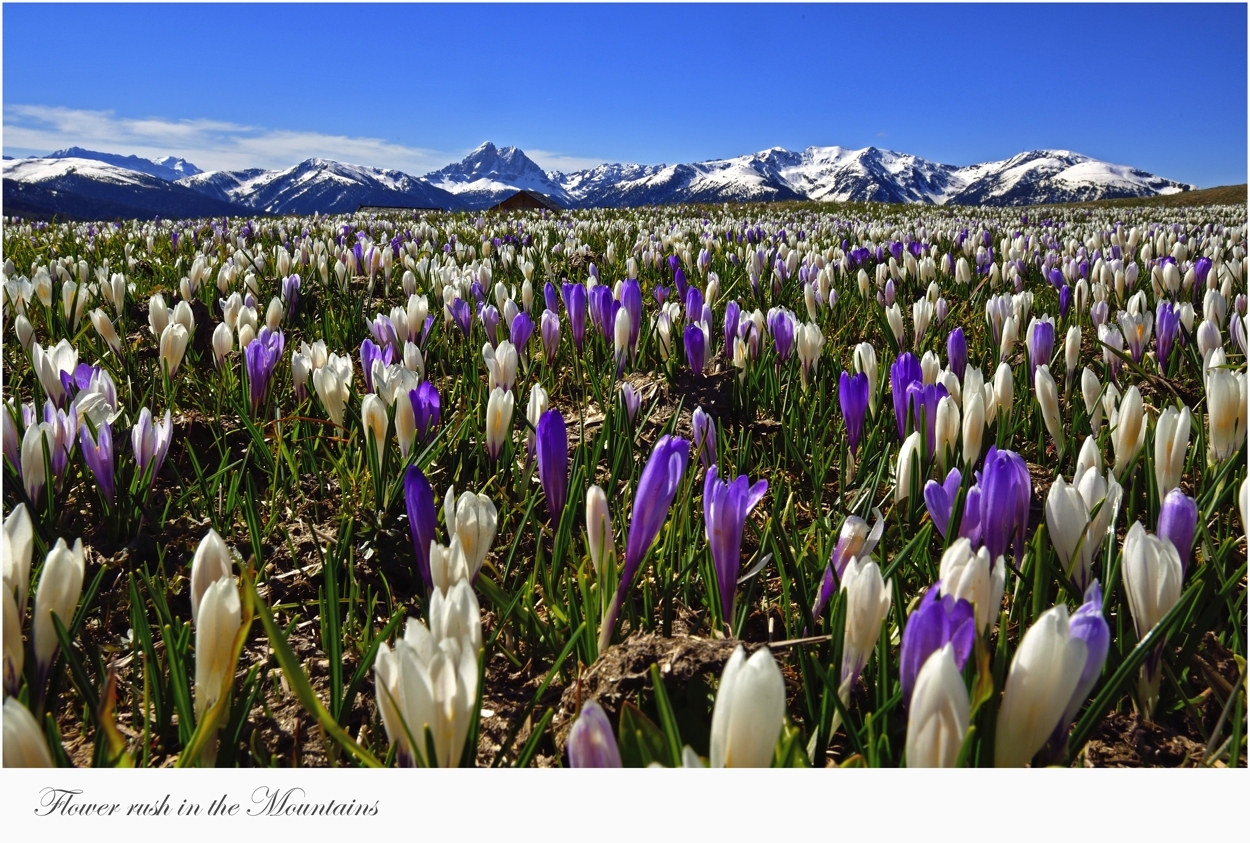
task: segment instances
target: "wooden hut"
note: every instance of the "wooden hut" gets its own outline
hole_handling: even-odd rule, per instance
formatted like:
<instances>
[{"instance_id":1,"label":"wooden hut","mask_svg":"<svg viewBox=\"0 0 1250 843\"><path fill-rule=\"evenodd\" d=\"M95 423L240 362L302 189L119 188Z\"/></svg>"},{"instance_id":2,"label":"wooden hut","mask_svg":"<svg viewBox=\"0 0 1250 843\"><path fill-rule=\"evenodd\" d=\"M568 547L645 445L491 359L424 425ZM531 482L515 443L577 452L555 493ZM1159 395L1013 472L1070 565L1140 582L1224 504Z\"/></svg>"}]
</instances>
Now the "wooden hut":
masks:
<instances>
[{"instance_id":1,"label":"wooden hut","mask_svg":"<svg viewBox=\"0 0 1250 843\"><path fill-rule=\"evenodd\" d=\"M500 212L542 210L558 212L564 209L549 196L535 191L525 189L520 190L488 209L491 212Z\"/></svg>"}]
</instances>

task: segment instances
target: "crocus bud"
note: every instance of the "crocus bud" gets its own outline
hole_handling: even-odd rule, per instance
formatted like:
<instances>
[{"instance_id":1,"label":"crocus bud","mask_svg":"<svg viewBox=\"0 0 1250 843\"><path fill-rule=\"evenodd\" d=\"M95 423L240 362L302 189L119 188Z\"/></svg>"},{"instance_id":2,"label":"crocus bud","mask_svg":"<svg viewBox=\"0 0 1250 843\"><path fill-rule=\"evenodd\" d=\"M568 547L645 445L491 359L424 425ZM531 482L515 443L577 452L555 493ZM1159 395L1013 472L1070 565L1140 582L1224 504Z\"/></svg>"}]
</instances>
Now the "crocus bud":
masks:
<instances>
[{"instance_id":1,"label":"crocus bud","mask_svg":"<svg viewBox=\"0 0 1250 843\"><path fill-rule=\"evenodd\" d=\"M930 655L919 672L909 706L906 742L906 759L909 768L934 767L954 767L970 722L970 702L963 679L956 664L953 645L948 642Z\"/></svg>"},{"instance_id":2,"label":"crocus bud","mask_svg":"<svg viewBox=\"0 0 1250 843\"><path fill-rule=\"evenodd\" d=\"M465 556L471 582L476 579L495 537L498 524L498 512L492 501L485 495L465 491L456 499L453 488L449 487L445 496L443 511L444 521L448 534L456 537Z\"/></svg>"},{"instance_id":3,"label":"crocus bud","mask_svg":"<svg viewBox=\"0 0 1250 843\"><path fill-rule=\"evenodd\" d=\"M1042 413L1045 425L1055 447L1056 453L1062 453L1064 445L1062 420L1060 416L1057 388L1047 364L1038 365L1035 372L1035 390Z\"/></svg>"},{"instance_id":4,"label":"crocus bud","mask_svg":"<svg viewBox=\"0 0 1250 843\"><path fill-rule=\"evenodd\" d=\"M1079 361L1081 338L1081 328L1077 325L1073 325L1068 328L1065 340L1065 364L1068 387L1070 389L1072 379Z\"/></svg>"},{"instance_id":5,"label":"crocus bud","mask_svg":"<svg viewBox=\"0 0 1250 843\"><path fill-rule=\"evenodd\" d=\"M341 427L344 423L345 406L349 393L353 372L350 359L331 353L322 367L315 369L312 376L313 384L319 399L333 422Z\"/></svg>"},{"instance_id":6,"label":"crocus bud","mask_svg":"<svg viewBox=\"0 0 1250 843\"><path fill-rule=\"evenodd\" d=\"M978 629L983 633L993 629L1000 608L1005 585L1005 567L1002 555L992 562L988 551L984 546L973 552L969 538L960 537L953 542L944 553L940 563L939 576L941 583L941 596L951 595L967 601L973 605Z\"/></svg>"},{"instance_id":7,"label":"crocus bud","mask_svg":"<svg viewBox=\"0 0 1250 843\"><path fill-rule=\"evenodd\" d=\"M740 644L726 663L714 705L710 742L711 767L766 767L770 765L784 720L785 692L783 677L767 647L760 648L748 659Z\"/></svg>"},{"instance_id":8,"label":"crocus bud","mask_svg":"<svg viewBox=\"0 0 1250 843\"><path fill-rule=\"evenodd\" d=\"M699 456L705 470L717 463L717 445L715 419L704 412L700 406L693 412L691 422L692 442Z\"/></svg>"},{"instance_id":9,"label":"crocus bud","mask_svg":"<svg viewBox=\"0 0 1250 843\"><path fill-rule=\"evenodd\" d=\"M35 603L32 627L33 649L40 676L46 676L59 645L52 619L53 612L59 617L63 625L68 629L81 595L85 570L85 562L81 539L77 540L71 550L63 538L59 538L46 558L35 594Z\"/></svg>"},{"instance_id":10,"label":"crocus bud","mask_svg":"<svg viewBox=\"0 0 1250 843\"><path fill-rule=\"evenodd\" d=\"M1004 420L1009 420L1011 413L1014 396L1014 388L1013 375L1010 365L1004 361L1000 363L995 373L993 384L993 390L995 398L996 411Z\"/></svg>"},{"instance_id":11,"label":"crocus bud","mask_svg":"<svg viewBox=\"0 0 1250 843\"><path fill-rule=\"evenodd\" d=\"M237 585L228 573L207 586L198 606L195 639L195 674L194 705L197 722L217 703L234 671L234 643L241 624L241 605Z\"/></svg>"},{"instance_id":12,"label":"crocus bud","mask_svg":"<svg viewBox=\"0 0 1250 843\"><path fill-rule=\"evenodd\" d=\"M934 352L930 351L926 351L921 357L920 365L922 377L922 383L925 385L935 384L940 370L940 360Z\"/></svg>"},{"instance_id":13,"label":"crocus bud","mask_svg":"<svg viewBox=\"0 0 1250 843\"><path fill-rule=\"evenodd\" d=\"M618 376L623 370L625 361L630 345L631 321L630 314L626 308L622 307L617 310L614 322L614 349Z\"/></svg>"},{"instance_id":14,"label":"crocus bud","mask_svg":"<svg viewBox=\"0 0 1250 843\"><path fill-rule=\"evenodd\" d=\"M531 387L527 404L526 419L533 430L527 430L527 456L533 457L536 442L535 437L538 424L542 416L549 408L549 397L547 392L540 384L536 383Z\"/></svg>"},{"instance_id":15,"label":"crocus bud","mask_svg":"<svg viewBox=\"0 0 1250 843\"><path fill-rule=\"evenodd\" d=\"M999 767L1018 767L1027 764L1046 742L1061 719L1080 682L1089 653L1086 643L1071 634L1068 607L1062 603L1042 614L1024 636L1011 662L999 711L995 740L995 765Z\"/></svg>"},{"instance_id":16,"label":"crocus bud","mask_svg":"<svg viewBox=\"0 0 1250 843\"><path fill-rule=\"evenodd\" d=\"M981 446L986 424L983 395L981 391L977 390L968 395L964 402L964 413L962 429L962 453L964 466L970 467L975 464L980 455Z\"/></svg>"},{"instance_id":17,"label":"crocus bud","mask_svg":"<svg viewBox=\"0 0 1250 843\"><path fill-rule=\"evenodd\" d=\"M3 580L4 589L13 595L19 619L25 613L32 561L34 530L32 521L24 504L18 503L4 520L3 529Z\"/></svg>"},{"instance_id":18,"label":"crocus bud","mask_svg":"<svg viewBox=\"0 0 1250 843\"><path fill-rule=\"evenodd\" d=\"M878 370L877 358L873 346L866 342L861 342L855 348L853 354L853 365L856 372L862 372L868 376L868 407L874 418L877 410L877 400L879 385L877 376Z\"/></svg>"},{"instance_id":19,"label":"crocus bud","mask_svg":"<svg viewBox=\"0 0 1250 843\"><path fill-rule=\"evenodd\" d=\"M14 696L9 695L3 702L3 766L7 768L51 768L55 766L42 731L30 711Z\"/></svg>"},{"instance_id":20,"label":"crocus bud","mask_svg":"<svg viewBox=\"0 0 1250 843\"><path fill-rule=\"evenodd\" d=\"M614 538L607 498L602 488L592 484L587 490L586 501L586 519L587 541L590 555L597 579L603 588L607 588L607 563L610 556L615 554Z\"/></svg>"},{"instance_id":21,"label":"crocus bud","mask_svg":"<svg viewBox=\"0 0 1250 843\"><path fill-rule=\"evenodd\" d=\"M1116 459L1114 470L1118 479L1122 479L1129 465L1144 446L1146 430L1143 399L1135 385L1129 387L1121 399L1117 411L1111 419L1111 439Z\"/></svg>"},{"instance_id":22,"label":"crocus bud","mask_svg":"<svg viewBox=\"0 0 1250 843\"><path fill-rule=\"evenodd\" d=\"M552 524L558 526L567 496L568 476L568 439L566 426L559 410L548 410L542 414L537 426L536 447L539 474Z\"/></svg>"},{"instance_id":23,"label":"crocus bud","mask_svg":"<svg viewBox=\"0 0 1250 843\"><path fill-rule=\"evenodd\" d=\"M152 296L149 302L148 322L152 335L158 338L162 336L170 321L170 313L161 294L157 293Z\"/></svg>"},{"instance_id":24,"label":"crocus bud","mask_svg":"<svg viewBox=\"0 0 1250 843\"><path fill-rule=\"evenodd\" d=\"M378 462L381 463L385 448L387 436L389 429L389 421L384 400L375 393L367 393L362 400L361 416L364 427L373 443Z\"/></svg>"},{"instance_id":25,"label":"crocus bud","mask_svg":"<svg viewBox=\"0 0 1250 843\"><path fill-rule=\"evenodd\" d=\"M609 721L602 708L593 700L589 700L582 704L581 712L569 732L566 746L570 768L620 768L622 764L617 744Z\"/></svg>"},{"instance_id":26,"label":"crocus bud","mask_svg":"<svg viewBox=\"0 0 1250 843\"><path fill-rule=\"evenodd\" d=\"M948 366L962 382L965 376L967 360L967 344L962 327L957 327L949 334L947 342Z\"/></svg>"},{"instance_id":27,"label":"crocus bud","mask_svg":"<svg viewBox=\"0 0 1250 843\"><path fill-rule=\"evenodd\" d=\"M920 462L921 432L917 430L908 436L901 445L895 465L895 476L896 482L894 498L895 502L906 499L910 496L912 472L921 472Z\"/></svg>"},{"instance_id":28,"label":"crocus bud","mask_svg":"<svg viewBox=\"0 0 1250 843\"><path fill-rule=\"evenodd\" d=\"M97 333L115 355L120 356L122 352L122 345L121 340L114 326L102 308L96 308L89 315L93 326ZM20 333L21 323L26 317L19 316L16 324L19 329L19 338L24 348L29 346L30 335L23 342Z\"/></svg>"},{"instance_id":29,"label":"crocus bud","mask_svg":"<svg viewBox=\"0 0 1250 843\"><path fill-rule=\"evenodd\" d=\"M820 329L814 322L800 324L796 332L797 348L801 366L802 382L805 391L817 372L820 357L825 339Z\"/></svg>"},{"instance_id":30,"label":"crocus bud","mask_svg":"<svg viewBox=\"0 0 1250 843\"><path fill-rule=\"evenodd\" d=\"M935 447L940 466L945 469L947 462L947 453L954 454L958 451L960 434L960 412L958 406L953 398L947 396L940 399L937 406L937 416L935 424Z\"/></svg>"},{"instance_id":31,"label":"crocus bud","mask_svg":"<svg viewBox=\"0 0 1250 843\"><path fill-rule=\"evenodd\" d=\"M1161 506L1157 526L1158 537L1170 541L1177 551L1181 564L1182 578L1191 558L1198 516L1198 504L1177 487L1167 493Z\"/></svg>"},{"instance_id":32,"label":"crocus bud","mask_svg":"<svg viewBox=\"0 0 1250 843\"><path fill-rule=\"evenodd\" d=\"M1191 426L1191 414L1188 407L1184 407L1179 411L1173 406L1168 406L1161 413L1155 427L1154 438L1154 456L1156 480L1159 496L1166 496L1168 492L1179 486L1184 467Z\"/></svg>"},{"instance_id":33,"label":"crocus bud","mask_svg":"<svg viewBox=\"0 0 1250 843\"><path fill-rule=\"evenodd\" d=\"M1081 381L1081 393L1090 421L1091 430L1096 434L1101 423L1103 415L1103 405L1101 400L1102 392L1102 386L1098 378L1087 366L1082 372Z\"/></svg>"},{"instance_id":34,"label":"crocus bud","mask_svg":"<svg viewBox=\"0 0 1250 843\"><path fill-rule=\"evenodd\" d=\"M220 534L211 528L198 545L193 558L191 570L191 604L192 622L195 626L200 602L210 586L221 578L230 576L232 563L230 551Z\"/></svg>"},{"instance_id":35,"label":"crocus bud","mask_svg":"<svg viewBox=\"0 0 1250 843\"><path fill-rule=\"evenodd\" d=\"M14 327L20 344L23 349L29 353L32 347L34 339L34 327L24 313L19 313L14 320ZM98 325L96 330L99 332Z\"/></svg>"},{"instance_id":36,"label":"crocus bud","mask_svg":"<svg viewBox=\"0 0 1250 843\"><path fill-rule=\"evenodd\" d=\"M1122 550L1122 574L1125 591L1139 640L1151 632L1179 599L1183 584L1184 571L1178 551L1170 540L1164 540L1147 533L1139 520L1127 531ZM1141 693L1145 713L1149 716L1158 693L1160 648L1147 658L1142 670Z\"/></svg>"},{"instance_id":37,"label":"crocus bud","mask_svg":"<svg viewBox=\"0 0 1250 843\"><path fill-rule=\"evenodd\" d=\"M839 692L845 702L849 698L849 692L875 646L892 601L891 583L883 580L879 566L870 558L865 556L854 559L845 570L840 586L847 592L846 620Z\"/></svg>"},{"instance_id":38,"label":"crocus bud","mask_svg":"<svg viewBox=\"0 0 1250 843\"><path fill-rule=\"evenodd\" d=\"M1233 456L1246 438L1247 399L1246 374L1240 372L1236 373L1224 368L1212 368L1206 379L1206 388L1210 452L1213 461L1220 462Z\"/></svg>"},{"instance_id":39,"label":"crocus bud","mask_svg":"<svg viewBox=\"0 0 1250 843\"><path fill-rule=\"evenodd\" d=\"M175 376L185 354L189 340L189 335L186 329L181 323L170 322L160 335L159 356L162 368L171 379Z\"/></svg>"},{"instance_id":40,"label":"crocus bud","mask_svg":"<svg viewBox=\"0 0 1250 843\"><path fill-rule=\"evenodd\" d=\"M508 438L514 404L514 397L511 391L506 391L497 385L492 391L488 400L486 415L486 429L485 442L487 451L492 460L497 460Z\"/></svg>"},{"instance_id":41,"label":"crocus bud","mask_svg":"<svg viewBox=\"0 0 1250 843\"><path fill-rule=\"evenodd\" d=\"M898 347L902 349L904 337L904 327L902 319L902 314L899 306L896 302L885 309L888 326L889 325Z\"/></svg>"}]
</instances>

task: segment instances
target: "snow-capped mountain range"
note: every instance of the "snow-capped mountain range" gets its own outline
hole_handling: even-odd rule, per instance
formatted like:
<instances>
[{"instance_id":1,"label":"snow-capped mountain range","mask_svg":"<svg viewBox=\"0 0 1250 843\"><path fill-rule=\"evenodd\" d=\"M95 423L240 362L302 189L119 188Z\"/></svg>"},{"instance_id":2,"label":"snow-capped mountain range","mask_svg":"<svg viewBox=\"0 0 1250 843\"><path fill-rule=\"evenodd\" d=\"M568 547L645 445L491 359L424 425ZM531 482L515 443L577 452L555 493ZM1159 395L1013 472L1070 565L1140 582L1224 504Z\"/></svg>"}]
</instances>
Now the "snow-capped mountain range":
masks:
<instances>
[{"instance_id":1,"label":"snow-capped mountain range","mask_svg":"<svg viewBox=\"0 0 1250 843\"><path fill-rule=\"evenodd\" d=\"M959 167L877 148L810 147L800 152L776 148L733 158L674 165L605 164L575 172L545 171L516 147L499 148L487 141L458 162L418 178L402 172L312 158L285 170L202 171L182 158L151 160L71 148L41 159L7 159L4 164L6 206L19 183L26 185L29 202L38 188L61 192L63 206L86 178L134 193L124 204L162 214L171 214L169 191L152 193L156 205L142 198L158 180L169 187L199 195L234 213L343 213L362 205L480 211L524 188L546 194L565 207L630 207L665 204L810 200L832 202L881 202L938 205L1025 205L1159 195L1191 190L1193 186L1065 150L1033 150L1005 160ZM72 174L76 188L65 180Z\"/></svg>"}]
</instances>

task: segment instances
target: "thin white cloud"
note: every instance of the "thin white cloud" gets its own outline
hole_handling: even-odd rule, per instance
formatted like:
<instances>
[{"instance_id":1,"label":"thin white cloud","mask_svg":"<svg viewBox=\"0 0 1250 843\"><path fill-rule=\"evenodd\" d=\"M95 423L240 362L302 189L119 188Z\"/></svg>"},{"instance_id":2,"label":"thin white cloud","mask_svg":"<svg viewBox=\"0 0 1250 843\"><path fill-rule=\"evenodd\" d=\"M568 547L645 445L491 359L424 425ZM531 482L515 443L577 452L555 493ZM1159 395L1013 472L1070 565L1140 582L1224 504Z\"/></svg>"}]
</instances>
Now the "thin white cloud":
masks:
<instances>
[{"instance_id":1,"label":"thin white cloud","mask_svg":"<svg viewBox=\"0 0 1250 843\"><path fill-rule=\"evenodd\" d=\"M526 149L524 154L546 171L572 172L594 167L607 162L602 158L584 157L537 149Z\"/></svg>"},{"instance_id":2,"label":"thin white cloud","mask_svg":"<svg viewBox=\"0 0 1250 843\"><path fill-rule=\"evenodd\" d=\"M241 169L252 167L283 169L310 157L324 157L348 163L398 169L418 176L457 160L456 156L434 150L404 146L379 139L265 128L204 119L172 120L152 117L139 119L119 117L113 112L73 109L37 105L5 104L3 115L3 140L6 153L42 154L73 146L107 152L151 158L171 155L182 157L204 170Z\"/></svg>"}]
</instances>

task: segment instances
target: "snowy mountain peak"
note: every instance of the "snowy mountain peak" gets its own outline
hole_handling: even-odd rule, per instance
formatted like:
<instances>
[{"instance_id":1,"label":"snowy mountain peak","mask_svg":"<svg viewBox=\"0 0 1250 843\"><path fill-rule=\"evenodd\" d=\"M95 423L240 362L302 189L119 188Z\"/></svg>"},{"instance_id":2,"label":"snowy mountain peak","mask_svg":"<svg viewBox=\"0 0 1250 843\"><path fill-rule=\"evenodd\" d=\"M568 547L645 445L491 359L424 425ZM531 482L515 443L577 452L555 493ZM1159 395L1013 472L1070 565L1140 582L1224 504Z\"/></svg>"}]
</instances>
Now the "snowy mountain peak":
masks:
<instances>
[{"instance_id":1,"label":"snowy mountain peak","mask_svg":"<svg viewBox=\"0 0 1250 843\"><path fill-rule=\"evenodd\" d=\"M48 154L47 159L77 159L94 160L125 169L150 175L168 181L172 181L202 172L199 168L183 159L172 156L167 156L160 159L147 159L134 155L124 156L117 154L94 151L75 146Z\"/></svg>"},{"instance_id":2,"label":"snowy mountain peak","mask_svg":"<svg viewBox=\"0 0 1250 843\"><path fill-rule=\"evenodd\" d=\"M573 204L573 199L558 180L562 174L545 172L521 150L514 146L497 147L487 140L459 161L429 174L425 177L435 186L461 197L474 209L488 208L519 190L527 189L551 196L559 203L566 206Z\"/></svg>"}]
</instances>

